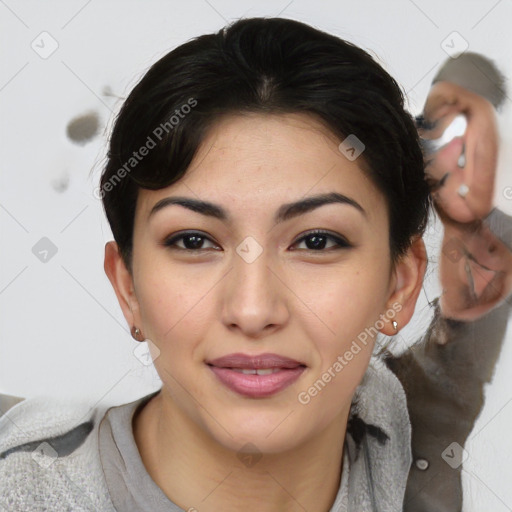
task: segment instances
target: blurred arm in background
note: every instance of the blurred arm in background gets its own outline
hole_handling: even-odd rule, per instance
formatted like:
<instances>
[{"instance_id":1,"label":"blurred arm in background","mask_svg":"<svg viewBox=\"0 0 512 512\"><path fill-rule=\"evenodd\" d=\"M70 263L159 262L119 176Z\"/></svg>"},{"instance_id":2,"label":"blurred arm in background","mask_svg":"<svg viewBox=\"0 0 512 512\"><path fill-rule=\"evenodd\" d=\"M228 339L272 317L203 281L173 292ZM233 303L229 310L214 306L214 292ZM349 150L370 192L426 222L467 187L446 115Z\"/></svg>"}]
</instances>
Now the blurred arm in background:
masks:
<instances>
[{"instance_id":1,"label":"blurred arm in background","mask_svg":"<svg viewBox=\"0 0 512 512\"><path fill-rule=\"evenodd\" d=\"M511 309L512 273L512 218L493 206L493 200L499 143L496 115L505 98L504 77L491 61L478 54L465 53L454 59L449 59L436 76L426 102L423 114L417 118L418 130L423 142L426 155L426 172L430 184L435 208L444 228L439 274L443 292L432 304L434 315L426 334L401 355L395 357L387 350L384 356L387 364L400 380L406 393L412 429L412 463L405 496L404 512L460 512L463 502L461 478L464 445L484 404L484 385L491 380L502 346Z\"/></svg>"}]
</instances>

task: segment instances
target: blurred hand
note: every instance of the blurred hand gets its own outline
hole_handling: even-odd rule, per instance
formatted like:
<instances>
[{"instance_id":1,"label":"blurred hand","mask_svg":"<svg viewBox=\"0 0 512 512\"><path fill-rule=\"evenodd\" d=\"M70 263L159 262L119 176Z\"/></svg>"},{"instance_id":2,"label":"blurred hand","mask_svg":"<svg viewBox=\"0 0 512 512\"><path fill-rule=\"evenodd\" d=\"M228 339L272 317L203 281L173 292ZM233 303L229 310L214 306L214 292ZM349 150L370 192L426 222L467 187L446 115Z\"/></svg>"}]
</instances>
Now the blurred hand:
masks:
<instances>
[{"instance_id":1,"label":"blurred hand","mask_svg":"<svg viewBox=\"0 0 512 512\"><path fill-rule=\"evenodd\" d=\"M444 236L440 261L440 279L443 289L440 299L440 307L444 316L458 320L471 321L481 316L505 299L512 289L512 253L489 229L482 220L492 211L499 146L499 139L495 106L485 98L449 81L441 81L433 84L426 101L423 115L425 122L418 127L419 135L424 139L432 142L431 153L427 159L426 170L427 178L432 188L432 196L435 208L444 226ZM436 139L440 139L454 119L461 114L466 117L467 125L462 134L457 134L440 149L435 150Z\"/></svg>"},{"instance_id":2,"label":"blurred hand","mask_svg":"<svg viewBox=\"0 0 512 512\"><path fill-rule=\"evenodd\" d=\"M499 145L497 124L494 105L485 98L451 82L441 81L433 85L426 100L423 117L428 121L426 128L419 127L418 131L421 137L428 140L438 139L457 114L464 114L468 120L465 135L457 137L433 155L426 167L426 173L433 187L432 192L435 208L444 224L450 222L466 223L485 218L492 209ZM463 151L465 159L464 167L459 167L458 162ZM465 197L460 196L459 191L464 184L467 188Z\"/></svg>"},{"instance_id":3,"label":"blurred hand","mask_svg":"<svg viewBox=\"0 0 512 512\"><path fill-rule=\"evenodd\" d=\"M512 288L512 253L504 243L492 234L487 226L476 223L471 228L461 229L460 225L445 224L439 273L443 291L440 300L440 309L445 317L466 321L473 321L495 307L510 295Z\"/></svg>"}]
</instances>

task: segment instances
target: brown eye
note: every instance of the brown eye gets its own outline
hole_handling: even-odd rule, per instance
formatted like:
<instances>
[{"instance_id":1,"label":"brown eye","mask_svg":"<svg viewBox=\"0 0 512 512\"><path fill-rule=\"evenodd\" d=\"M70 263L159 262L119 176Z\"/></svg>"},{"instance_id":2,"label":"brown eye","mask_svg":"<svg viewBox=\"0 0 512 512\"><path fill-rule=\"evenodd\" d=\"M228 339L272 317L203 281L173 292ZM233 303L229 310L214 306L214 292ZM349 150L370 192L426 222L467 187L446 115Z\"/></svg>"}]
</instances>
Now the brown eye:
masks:
<instances>
[{"instance_id":1,"label":"brown eye","mask_svg":"<svg viewBox=\"0 0 512 512\"><path fill-rule=\"evenodd\" d=\"M319 252L325 252L326 245L329 239L334 242L335 245L327 248L331 250L344 249L352 247L347 241L339 237L320 230L316 230L306 234L297 241L294 245L304 242L306 243L306 250L309 250Z\"/></svg>"},{"instance_id":2,"label":"brown eye","mask_svg":"<svg viewBox=\"0 0 512 512\"><path fill-rule=\"evenodd\" d=\"M165 240L163 244L165 246L173 249L193 251L196 251L208 249L208 248L203 247L205 241L211 242L211 239L199 232L188 232L175 235ZM183 240L183 247L181 247L176 243Z\"/></svg>"}]
</instances>

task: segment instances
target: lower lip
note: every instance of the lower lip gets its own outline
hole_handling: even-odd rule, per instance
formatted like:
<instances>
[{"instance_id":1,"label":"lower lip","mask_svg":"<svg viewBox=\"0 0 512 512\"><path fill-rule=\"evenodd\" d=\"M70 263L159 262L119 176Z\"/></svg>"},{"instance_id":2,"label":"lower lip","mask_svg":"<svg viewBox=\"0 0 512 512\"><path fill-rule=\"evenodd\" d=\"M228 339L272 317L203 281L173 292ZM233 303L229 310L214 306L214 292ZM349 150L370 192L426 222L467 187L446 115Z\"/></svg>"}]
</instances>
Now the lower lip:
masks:
<instances>
[{"instance_id":1,"label":"lower lip","mask_svg":"<svg viewBox=\"0 0 512 512\"><path fill-rule=\"evenodd\" d=\"M223 384L233 391L244 396L254 398L262 398L270 396L282 390L290 385L298 379L305 369L305 367L301 366L291 369L282 369L279 371L268 375L246 374L241 373L228 368L223 368L210 366L210 368Z\"/></svg>"}]
</instances>

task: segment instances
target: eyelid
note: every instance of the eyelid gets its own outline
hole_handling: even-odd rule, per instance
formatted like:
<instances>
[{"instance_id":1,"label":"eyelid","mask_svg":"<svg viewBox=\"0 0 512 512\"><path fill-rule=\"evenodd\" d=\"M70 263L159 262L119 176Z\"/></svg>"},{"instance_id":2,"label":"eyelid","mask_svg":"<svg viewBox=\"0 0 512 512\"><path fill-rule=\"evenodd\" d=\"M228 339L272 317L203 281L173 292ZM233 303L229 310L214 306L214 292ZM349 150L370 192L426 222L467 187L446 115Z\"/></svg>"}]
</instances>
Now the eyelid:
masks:
<instances>
[{"instance_id":1,"label":"eyelid","mask_svg":"<svg viewBox=\"0 0 512 512\"><path fill-rule=\"evenodd\" d=\"M324 229L316 229L310 230L302 234L292 245L296 245L306 239L310 236L317 234L318 235L322 235L335 241L337 249L349 248L353 246L346 238L340 235L336 234ZM308 251L317 252L328 252L328 250L317 250L311 249Z\"/></svg>"},{"instance_id":2,"label":"eyelid","mask_svg":"<svg viewBox=\"0 0 512 512\"><path fill-rule=\"evenodd\" d=\"M201 238L206 239L216 246L216 244L211 238L211 237L202 232L197 230L191 231L180 231L171 235L163 239L162 245L167 248L175 249L183 251L191 252L195 252L199 253L205 249L190 249L178 247L174 244L180 240L188 236L195 235L201 236Z\"/></svg>"},{"instance_id":3,"label":"eyelid","mask_svg":"<svg viewBox=\"0 0 512 512\"><path fill-rule=\"evenodd\" d=\"M312 252L329 252L335 249L346 249L354 246L343 236L334 233L324 229L316 228L303 233L292 243L292 247L302 242L309 237L313 235L322 235L334 241L336 245L330 248L317 250L313 249L301 249ZM187 236L196 235L211 242L212 244L216 244L211 238L211 237L200 231L195 230L191 231L183 231L175 233L163 240L162 245L167 248L178 249L176 250L191 252L200 252L206 250L202 248L198 249L190 249L178 247L175 245L177 241L181 240Z\"/></svg>"}]
</instances>

